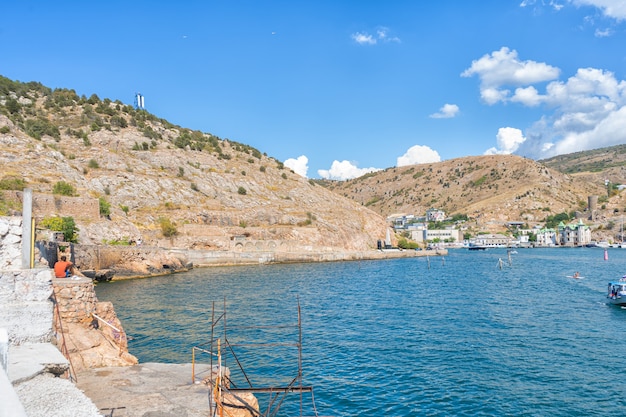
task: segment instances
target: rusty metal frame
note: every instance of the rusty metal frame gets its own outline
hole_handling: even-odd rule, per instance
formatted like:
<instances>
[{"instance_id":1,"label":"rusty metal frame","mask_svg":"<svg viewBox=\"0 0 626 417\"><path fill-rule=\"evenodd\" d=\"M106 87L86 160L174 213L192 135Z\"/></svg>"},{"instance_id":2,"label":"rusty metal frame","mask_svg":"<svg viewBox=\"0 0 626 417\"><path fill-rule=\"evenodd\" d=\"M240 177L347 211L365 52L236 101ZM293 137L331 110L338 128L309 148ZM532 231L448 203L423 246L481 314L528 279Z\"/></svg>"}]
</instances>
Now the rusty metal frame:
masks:
<instances>
[{"instance_id":1,"label":"rusty metal frame","mask_svg":"<svg viewBox=\"0 0 626 417\"><path fill-rule=\"evenodd\" d=\"M226 305L226 299L224 299L222 312L217 312L215 302L212 303L211 324L211 334L208 342L196 346L192 349L210 354L210 375L206 380L210 388L209 394L210 416L215 417L228 416L228 407L245 408L255 417L272 417L276 416L287 396L292 393L300 393L300 411L299 416L303 417L304 399L304 393L310 393L311 405L315 417L319 417L316 407L312 386L304 386L302 382L302 332L301 311L299 299L297 305L297 324L287 325L261 326L237 326L232 328L241 329L264 329L297 328L298 336L297 342L285 343L230 343L228 336L230 329L227 322ZM297 348L297 373L286 386L255 386L234 349L237 347L256 348L290 347ZM245 387L237 387L234 381L229 378L220 378L221 372L215 372L216 369L221 369L222 364L223 350L228 352L229 357L233 359L239 371L245 380ZM259 411L246 402L240 395L244 393L259 393L270 394L266 410L262 412L259 404ZM234 405L221 403L217 391L231 394L242 405Z\"/></svg>"}]
</instances>

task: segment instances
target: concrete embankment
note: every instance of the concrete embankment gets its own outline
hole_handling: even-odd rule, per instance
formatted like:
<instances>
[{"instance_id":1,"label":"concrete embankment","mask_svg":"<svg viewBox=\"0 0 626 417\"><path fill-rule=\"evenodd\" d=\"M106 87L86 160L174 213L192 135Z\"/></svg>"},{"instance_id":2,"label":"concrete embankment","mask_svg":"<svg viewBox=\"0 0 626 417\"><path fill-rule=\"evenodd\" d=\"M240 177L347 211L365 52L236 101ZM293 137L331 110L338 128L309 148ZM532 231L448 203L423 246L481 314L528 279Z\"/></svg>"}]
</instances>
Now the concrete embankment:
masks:
<instances>
[{"instance_id":1,"label":"concrete embankment","mask_svg":"<svg viewBox=\"0 0 626 417\"><path fill-rule=\"evenodd\" d=\"M313 252L247 252L225 251L207 251L184 249L171 249L170 252L183 256L196 267L263 264L280 263L294 263L352 261L367 260L378 260L434 256L442 256L448 253L445 249L439 250L421 251L392 249L364 251L335 251Z\"/></svg>"},{"instance_id":2,"label":"concrete embankment","mask_svg":"<svg viewBox=\"0 0 626 417\"><path fill-rule=\"evenodd\" d=\"M77 386L96 404L99 409L120 417L169 416L205 417L211 415L208 397L210 393L209 385L202 381L210 375L210 366L197 364L193 367L189 364L142 363L129 367L112 367L84 370L77 375Z\"/></svg>"}]
</instances>

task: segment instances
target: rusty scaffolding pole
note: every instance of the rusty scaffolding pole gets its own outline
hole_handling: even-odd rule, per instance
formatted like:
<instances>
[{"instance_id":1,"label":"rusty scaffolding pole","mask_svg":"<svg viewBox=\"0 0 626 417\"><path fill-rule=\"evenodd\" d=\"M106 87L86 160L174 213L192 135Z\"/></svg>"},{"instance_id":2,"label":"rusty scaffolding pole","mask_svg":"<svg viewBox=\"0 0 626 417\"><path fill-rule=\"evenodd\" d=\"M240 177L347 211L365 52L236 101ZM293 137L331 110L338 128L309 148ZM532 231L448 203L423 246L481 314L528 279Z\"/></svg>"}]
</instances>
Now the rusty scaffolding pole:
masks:
<instances>
[{"instance_id":1,"label":"rusty scaffolding pole","mask_svg":"<svg viewBox=\"0 0 626 417\"><path fill-rule=\"evenodd\" d=\"M310 393L312 416L319 417L316 408L312 386L304 386L302 379L302 333L301 310L299 300L297 306L297 324L292 325L254 326L240 326L229 328L226 312L226 300L224 299L222 312L217 311L215 302L212 303L210 341L193 347L192 354L192 362L195 362L195 351L208 353L210 357L210 375L206 380L210 388L209 395L209 403L212 417L220 417L229 416L228 408L245 408L255 417L271 417L276 416L288 395L292 393L299 393L299 416L304 417L304 393ZM262 386L256 385L252 382L252 378L244 368L242 361L236 352L236 348L260 348L271 349L280 347L297 348L297 372L287 384ZM297 342L286 343L282 342L264 343L244 342L234 343L229 340L229 334L232 329L243 330L255 330L266 331L286 328L297 328ZM258 409L244 399L245 394L258 394L269 394L268 405L262 413L260 404ZM224 372L226 356L233 359L238 373L244 381L240 381L241 387L231 379L232 375L229 368L228 375ZM230 397L229 401L224 401L225 393Z\"/></svg>"}]
</instances>

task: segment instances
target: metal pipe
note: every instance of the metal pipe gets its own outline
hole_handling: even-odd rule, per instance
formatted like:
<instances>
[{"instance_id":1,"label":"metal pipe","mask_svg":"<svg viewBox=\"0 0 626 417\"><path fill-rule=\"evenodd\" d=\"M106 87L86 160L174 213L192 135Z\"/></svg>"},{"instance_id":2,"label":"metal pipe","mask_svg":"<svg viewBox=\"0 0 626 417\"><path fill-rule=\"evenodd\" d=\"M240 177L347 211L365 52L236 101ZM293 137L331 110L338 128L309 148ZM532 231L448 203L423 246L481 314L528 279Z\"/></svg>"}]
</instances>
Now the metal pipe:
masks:
<instances>
[{"instance_id":1,"label":"metal pipe","mask_svg":"<svg viewBox=\"0 0 626 417\"><path fill-rule=\"evenodd\" d=\"M121 333L121 330L118 329L114 326L109 323L105 320L100 317L94 313L92 313L92 315L116 331Z\"/></svg>"}]
</instances>

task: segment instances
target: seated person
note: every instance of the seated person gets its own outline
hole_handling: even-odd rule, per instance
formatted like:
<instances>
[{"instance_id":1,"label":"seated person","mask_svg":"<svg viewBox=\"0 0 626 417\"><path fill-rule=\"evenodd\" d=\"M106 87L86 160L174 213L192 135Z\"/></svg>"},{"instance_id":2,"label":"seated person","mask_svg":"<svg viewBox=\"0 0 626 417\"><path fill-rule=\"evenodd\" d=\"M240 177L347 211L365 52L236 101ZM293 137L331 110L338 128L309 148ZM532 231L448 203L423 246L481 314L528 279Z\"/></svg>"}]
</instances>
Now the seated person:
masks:
<instances>
[{"instance_id":1,"label":"seated person","mask_svg":"<svg viewBox=\"0 0 626 417\"><path fill-rule=\"evenodd\" d=\"M66 256L61 256L60 260L55 263L54 268L55 273L55 277L59 278L63 278L68 277L71 275L73 267L72 263L68 261Z\"/></svg>"}]
</instances>

